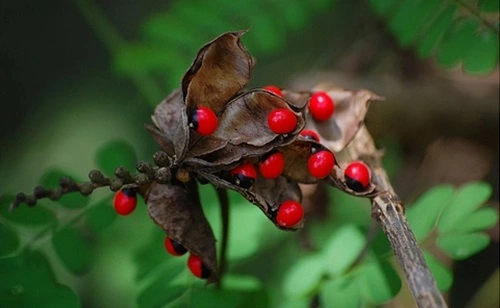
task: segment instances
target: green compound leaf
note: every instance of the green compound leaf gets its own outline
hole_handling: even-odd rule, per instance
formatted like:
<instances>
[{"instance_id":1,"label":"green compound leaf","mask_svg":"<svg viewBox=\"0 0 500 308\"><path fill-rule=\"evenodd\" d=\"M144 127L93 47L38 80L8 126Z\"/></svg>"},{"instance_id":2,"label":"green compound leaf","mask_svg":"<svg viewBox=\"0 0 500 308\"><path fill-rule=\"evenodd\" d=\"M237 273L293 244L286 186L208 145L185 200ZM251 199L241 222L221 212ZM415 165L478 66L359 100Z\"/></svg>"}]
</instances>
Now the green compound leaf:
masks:
<instances>
[{"instance_id":1,"label":"green compound leaf","mask_svg":"<svg viewBox=\"0 0 500 308\"><path fill-rule=\"evenodd\" d=\"M46 188L54 188L59 186L59 182L61 178L66 177L70 178L76 182L81 182L80 179L71 175L67 172L61 170L61 169L54 168L50 169L43 174L40 180L40 184ZM61 204L65 207L71 209L77 209L85 207L89 202L88 198L80 194L76 193L63 195L57 202Z\"/></svg>"},{"instance_id":2,"label":"green compound leaf","mask_svg":"<svg viewBox=\"0 0 500 308\"><path fill-rule=\"evenodd\" d=\"M152 236L146 236L150 239L144 243L145 245L141 247L134 253L133 258L135 266L137 272L135 277L136 281L140 281L156 271L165 262L168 255L162 243L163 243L165 238L165 233L155 228Z\"/></svg>"},{"instance_id":3,"label":"green compound leaf","mask_svg":"<svg viewBox=\"0 0 500 308\"><path fill-rule=\"evenodd\" d=\"M498 12L499 10L499 2L496 0L479 0L479 9L483 12L491 13Z\"/></svg>"},{"instance_id":4,"label":"green compound leaf","mask_svg":"<svg viewBox=\"0 0 500 308\"><path fill-rule=\"evenodd\" d=\"M438 237L437 242L437 246L453 259L458 260L462 260L467 258L475 254L485 248L490 242L490 238L486 234L478 233L474 233L470 234L457 235L453 234L447 235L442 235Z\"/></svg>"},{"instance_id":5,"label":"green compound leaf","mask_svg":"<svg viewBox=\"0 0 500 308\"><path fill-rule=\"evenodd\" d=\"M285 278L283 287L285 295L290 298L305 297L311 294L314 289L316 289L326 269L324 260L322 255L315 254L315 255L306 256L299 259L288 272Z\"/></svg>"},{"instance_id":6,"label":"green compound leaf","mask_svg":"<svg viewBox=\"0 0 500 308\"><path fill-rule=\"evenodd\" d=\"M439 13L438 17L429 25L427 33L422 37L421 36L419 44L416 48L417 54L421 57L427 57L431 55L435 49L436 46L440 41L444 35L445 31L453 24L454 16L457 9L455 5L451 5Z\"/></svg>"},{"instance_id":7,"label":"green compound leaf","mask_svg":"<svg viewBox=\"0 0 500 308\"><path fill-rule=\"evenodd\" d=\"M99 169L105 174L109 176L113 175L116 168L122 166L126 168L132 172L135 168L137 161L137 157L134 148L127 142L120 139L116 139L108 142L98 149L96 155L96 162Z\"/></svg>"},{"instance_id":8,"label":"green compound leaf","mask_svg":"<svg viewBox=\"0 0 500 308\"><path fill-rule=\"evenodd\" d=\"M467 52L473 45L470 43L474 41L474 34L478 25L477 21L473 19L465 19L458 24L455 29L451 30L444 38L443 44L441 45L437 59L442 66L449 67L453 67L457 65L462 57L463 54Z\"/></svg>"},{"instance_id":9,"label":"green compound leaf","mask_svg":"<svg viewBox=\"0 0 500 308\"><path fill-rule=\"evenodd\" d=\"M186 306L195 307L268 307L268 297L265 289L261 288L255 290L253 289L246 290L228 289L213 290L202 286L190 290L189 295L186 299Z\"/></svg>"},{"instance_id":10,"label":"green compound leaf","mask_svg":"<svg viewBox=\"0 0 500 308\"><path fill-rule=\"evenodd\" d=\"M76 275L82 275L90 269L91 263L91 254L88 245L80 232L72 227L67 227L56 232L52 238L52 244L60 260L69 271Z\"/></svg>"},{"instance_id":11,"label":"green compound leaf","mask_svg":"<svg viewBox=\"0 0 500 308\"><path fill-rule=\"evenodd\" d=\"M355 280L343 277L339 277L326 283L322 286L319 294L322 307L335 307L342 308L361 307L361 299L359 286Z\"/></svg>"},{"instance_id":12,"label":"green compound leaf","mask_svg":"<svg viewBox=\"0 0 500 308\"><path fill-rule=\"evenodd\" d=\"M17 223L29 226L38 226L45 225L51 222L55 222L55 216L53 212L47 209L38 202L37 206L33 207L30 207L23 205L9 212L10 203L14 200L14 196L2 196L0 199L0 216L11 222Z\"/></svg>"},{"instance_id":13,"label":"green compound leaf","mask_svg":"<svg viewBox=\"0 0 500 308\"><path fill-rule=\"evenodd\" d=\"M2 257L10 254L14 252L18 249L20 244L20 240L18 234L13 230L7 226L1 223L0 224L0 257Z\"/></svg>"},{"instance_id":14,"label":"green compound leaf","mask_svg":"<svg viewBox=\"0 0 500 308\"><path fill-rule=\"evenodd\" d=\"M438 287L441 292L446 292L451 286L453 282L453 276L450 270L448 269L433 256L433 255L426 251L423 251L424 257L429 268L433 276L436 281Z\"/></svg>"},{"instance_id":15,"label":"green compound leaf","mask_svg":"<svg viewBox=\"0 0 500 308\"><path fill-rule=\"evenodd\" d=\"M92 232L97 233L102 231L108 227L116 220L117 216L115 211L112 206L112 198L106 198L99 203L94 205L85 212L85 220L87 225Z\"/></svg>"},{"instance_id":16,"label":"green compound leaf","mask_svg":"<svg viewBox=\"0 0 500 308\"><path fill-rule=\"evenodd\" d=\"M187 286L180 286L172 283L174 279L186 271L187 268L185 264L186 260L185 258L169 258L166 252L163 264L165 264L165 260L169 259L166 265L158 268L158 271L162 271L160 276L150 282L140 293L137 299L137 304L141 307L157 307L164 306L178 299L183 293L187 291Z\"/></svg>"},{"instance_id":17,"label":"green compound leaf","mask_svg":"<svg viewBox=\"0 0 500 308\"><path fill-rule=\"evenodd\" d=\"M432 231L441 212L453 202L454 198L454 188L450 185L444 185L440 186L437 186L426 192L416 200L414 204L408 207L407 214L407 218L414 234L417 240L420 241L426 238Z\"/></svg>"},{"instance_id":18,"label":"green compound leaf","mask_svg":"<svg viewBox=\"0 0 500 308\"><path fill-rule=\"evenodd\" d=\"M366 238L359 230L359 229L352 225L345 225L336 231L325 244L324 248L322 252L325 259L326 272L334 276L341 274L344 271L354 262L361 252L366 242Z\"/></svg>"},{"instance_id":19,"label":"green compound leaf","mask_svg":"<svg viewBox=\"0 0 500 308\"><path fill-rule=\"evenodd\" d=\"M434 56L443 67L450 68L462 64L462 68L469 73L483 74L491 72L497 67L499 59L499 52L498 1L490 0L472 2L454 1L424 0L415 1L411 0L370 0L369 3L375 13L383 17L389 29L394 35L402 47L415 49L418 55L422 57Z\"/></svg>"},{"instance_id":20,"label":"green compound leaf","mask_svg":"<svg viewBox=\"0 0 500 308\"><path fill-rule=\"evenodd\" d=\"M438 8L441 1L437 0L429 0L425 1L403 1L396 13L390 21L388 26L396 35L401 46L406 47L412 44L426 23L433 15ZM412 18L408 19L411 14Z\"/></svg>"},{"instance_id":21,"label":"green compound leaf","mask_svg":"<svg viewBox=\"0 0 500 308\"><path fill-rule=\"evenodd\" d=\"M20 255L9 258L0 259L0 297L2 306L9 307L79 307L80 304L77 295L68 287L57 283L51 268L46 258L41 253L32 251L23 251Z\"/></svg>"},{"instance_id":22,"label":"green compound leaf","mask_svg":"<svg viewBox=\"0 0 500 308\"><path fill-rule=\"evenodd\" d=\"M386 302L395 297L401 288L402 282L398 274L390 263L386 261L376 261L368 263L359 269L359 275L356 276L356 284L361 291L363 297L367 299L369 303L376 304L381 304Z\"/></svg>"},{"instance_id":23,"label":"green compound leaf","mask_svg":"<svg viewBox=\"0 0 500 308\"><path fill-rule=\"evenodd\" d=\"M481 208L468 216L458 220L457 225L460 227L453 232L455 233L470 233L479 231L486 230L493 227L498 221L498 212L492 208L488 207L484 207L486 208Z\"/></svg>"},{"instance_id":24,"label":"green compound leaf","mask_svg":"<svg viewBox=\"0 0 500 308\"><path fill-rule=\"evenodd\" d=\"M438 229L441 234L455 231L460 232L461 228L460 222L468 217L478 208L488 200L491 194L491 187L487 184L483 182L472 182L474 183L469 183L461 187L456 194L453 203L446 208L442 214L438 222Z\"/></svg>"}]
</instances>

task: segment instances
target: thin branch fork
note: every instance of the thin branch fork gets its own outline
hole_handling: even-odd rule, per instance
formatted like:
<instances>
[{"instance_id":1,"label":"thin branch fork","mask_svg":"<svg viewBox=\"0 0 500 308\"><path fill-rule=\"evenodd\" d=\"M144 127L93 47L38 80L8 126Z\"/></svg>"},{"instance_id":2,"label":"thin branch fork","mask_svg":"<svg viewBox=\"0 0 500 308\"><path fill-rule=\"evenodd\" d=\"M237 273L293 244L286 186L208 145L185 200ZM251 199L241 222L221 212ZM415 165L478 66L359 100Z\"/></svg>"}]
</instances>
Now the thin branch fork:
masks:
<instances>
[{"instance_id":1,"label":"thin branch fork","mask_svg":"<svg viewBox=\"0 0 500 308\"><path fill-rule=\"evenodd\" d=\"M369 163L372 171L372 181L377 187L377 193L371 198L372 206L372 217L380 224L390 243L392 249L405 276L409 288L415 300L418 307L447 307L447 305L426 263L422 252L419 247L416 239L407 221L404 210L404 206L395 192L381 163L382 152L378 151L371 136L364 125L358 133L356 137L346 149L349 155L352 157L361 159Z\"/></svg>"}]
</instances>

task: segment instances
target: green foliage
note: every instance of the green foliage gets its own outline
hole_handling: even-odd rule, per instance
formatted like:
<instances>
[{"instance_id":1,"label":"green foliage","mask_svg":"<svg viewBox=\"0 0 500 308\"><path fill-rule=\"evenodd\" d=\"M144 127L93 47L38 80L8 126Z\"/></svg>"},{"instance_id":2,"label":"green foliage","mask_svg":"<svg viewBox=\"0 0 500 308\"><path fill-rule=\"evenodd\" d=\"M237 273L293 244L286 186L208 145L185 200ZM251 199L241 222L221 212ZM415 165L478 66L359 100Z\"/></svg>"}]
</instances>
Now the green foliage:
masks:
<instances>
[{"instance_id":1,"label":"green foliage","mask_svg":"<svg viewBox=\"0 0 500 308\"><path fill-rule=\"evenodd\" d=\"M25 250L20 254L14 257L0 258L0 290L0 298L2 306L11 307L78 307L79 305L79 300L76 294L69 288L58 283L55 278L50 265L44 255L35 251Z\"/></svg>"},{"instance_id":2,"label":"green foliage","mask_svg":"<svg viewBox=\"0 0 500 308\"><path fill-rule=\"evenodd\" d=\"M370 0L369 2L374 12L386 22L388 28L397 39L402 48L413 48L419 56L424 58L432 56L444 67L451 68L461 63L464 70L468 72L482 74L490 72L498 66L499 40L498 1L485 0L487 1L468 2L456 0L452 1L428 0L405 0L401 1L391 0Z\"/></svg>"},{"instance_id":3,"label":"green foliage","mask_svg":"<svg viewBox=\"0 0 500 308\"><path fill-rule=\"evenodd\" d=\"M295 30L302 28L319 14L325 14L325 9L333 4L335 0L317 0L305 2L300 0L282 1L284 0L270 1L262 0L237 2L225 0L208 1L190 0L188 1L173 1L166 11L157 13L146 20L141 29L141 37L138 41L125 44L115 54L113 60L114 69L119 73L125 76L131 77L146 73L159 77L163 84L170 90L179 87L181 78L199 49L203 44L224 32L246 29L252 29L245 37L245 44L253 54L258 57L263 55L276 54L284 49L287 35Z\"/></svg>"},{"instance_id":4,"label":"green foliage","mask_svg":"<svg viewBox=\"0 0 500 308\"><path fill-rule=\"evenodd\" d=\"M80 305L77 295L68 287L56 282L54 269L61 268L75 276L81 276L91 269L94 255L91 249L93 242L88 231L95 235L109 227L116 220L116 214L112 208L111 198L107 197L100 202L90 203L90 198L75 194L64 195L60 200L40 202L33 208L23 205L9 213L9 205L15 197L8 195L0 196L0 267L0 299L2 304L12 305L64 307L76 307ZM130 145L122 141L111 141L98 152L97 163L107 170L120 159L124 166L135 166L135 153ZM50 169L41 177L40 182L44 187L57 187L61 177L67 176L68 172L57 169ZM59 263L54 268L47 262L46 251L56 255ZM43 253L39 250L31 250L34 247L45 247Z\"/></svg>"}]
</instances>

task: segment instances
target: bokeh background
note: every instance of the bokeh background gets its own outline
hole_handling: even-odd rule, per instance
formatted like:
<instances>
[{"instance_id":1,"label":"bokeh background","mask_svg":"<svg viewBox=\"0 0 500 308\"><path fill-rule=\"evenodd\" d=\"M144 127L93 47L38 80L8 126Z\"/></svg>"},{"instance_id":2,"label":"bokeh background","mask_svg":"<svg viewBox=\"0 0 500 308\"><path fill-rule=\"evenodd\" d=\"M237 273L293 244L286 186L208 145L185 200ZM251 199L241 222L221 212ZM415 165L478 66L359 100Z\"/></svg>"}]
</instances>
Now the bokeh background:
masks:
<instances>
[{"instance_id":1,"label":"bokeh background","mask_svg":"<svg viewBox=\"0 0 500 308\"><path fill-rule=\"evenodd\" d=\"M387 168L402 199L410 203L428 189L443 182L458 185L477 180L484 180L494 188L489 205L498 211L498 140L499 136L498 5L497 1L344 1L326 0L304 1L101 1L77 0L73 1L2 1L0 5L0 197L10 196L19 191L30 192L46 171L55 168L84 179L88 171L96 167L95 153L117 138L132 144L139 159L150 160L157 147L144 128L156 104L178 85L180 79L201 46L222 32L250 28L243 41L257 60L250 87L272 84L297 89L307 89L322 81L331 81L347 88L366 88L386 97L386 101L372 104L366 123L376 141L387 150ZM46 253L57 281L73 288L83 306L130 307L146 302L138 300L148 282L137 280L137 252L154 238L162 246L162 235L151 222L143 206L130 218L118 218L110 227L96 235L87 235L92 268L83 275L75 275L60 265L50 248L52 230L39 236L19 228L23 244ZM447 295L452 307L477 307L486 293L489 305L498 306L498 229L497 225L488 231L492 241L486 249L469 259L448 264L456 277ZM262 259L280 254L280 249L254 248L273 244L273 240L247 236L249 242L234 250L230 256L239 261L236 270L251 277L266 275ZM240 224L277 240L298 241L297 234L279 234L256 209L232 195L240 207L234 229ZM213 192L205 188L203 197L211 207L206 214L216 221L218 216ZM270 286L266 299L269 306L285 305L270 294L276 286ZM66 212L57 214L58 221L68 223L79 218ZM93 194L91 200L110 200L110 191ZM407 302L407 296L385 305L397 306ZM251 279L239 283L252 286L257 283Z\"/></svg>"}]
</instances>

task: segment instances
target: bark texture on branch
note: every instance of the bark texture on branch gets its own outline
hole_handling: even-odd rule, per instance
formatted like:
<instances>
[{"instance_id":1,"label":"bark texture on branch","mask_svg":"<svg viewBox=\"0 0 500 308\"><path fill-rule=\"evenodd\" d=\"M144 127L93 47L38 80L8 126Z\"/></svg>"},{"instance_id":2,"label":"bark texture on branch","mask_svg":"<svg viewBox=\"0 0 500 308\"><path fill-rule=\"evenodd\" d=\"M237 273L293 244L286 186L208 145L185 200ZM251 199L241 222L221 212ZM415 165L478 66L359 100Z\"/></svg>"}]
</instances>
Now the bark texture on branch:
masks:
<instances>
[{"instance_id":1,"label":"bark texture on branch","mask_svg":"<svg viewBox=\"0 0 500 308\"><path fill-rule=\"evenodd\" d=\"M347 153L351 158L364 160L370 165L372 172L372 181L377 187L378 193L371 199L372 203L372 217L379 222L390 243L392 249L404 274L410 290L419 308L420 307L447 307L447 306L425 261L423 254L411 229L406 218L403 204L399 199L392 186L384 169L381 164L381 159L382 153L376 149L374 142L366 128L362 127L353 141L347 148Z\"/></svg>"}]
</instances>

